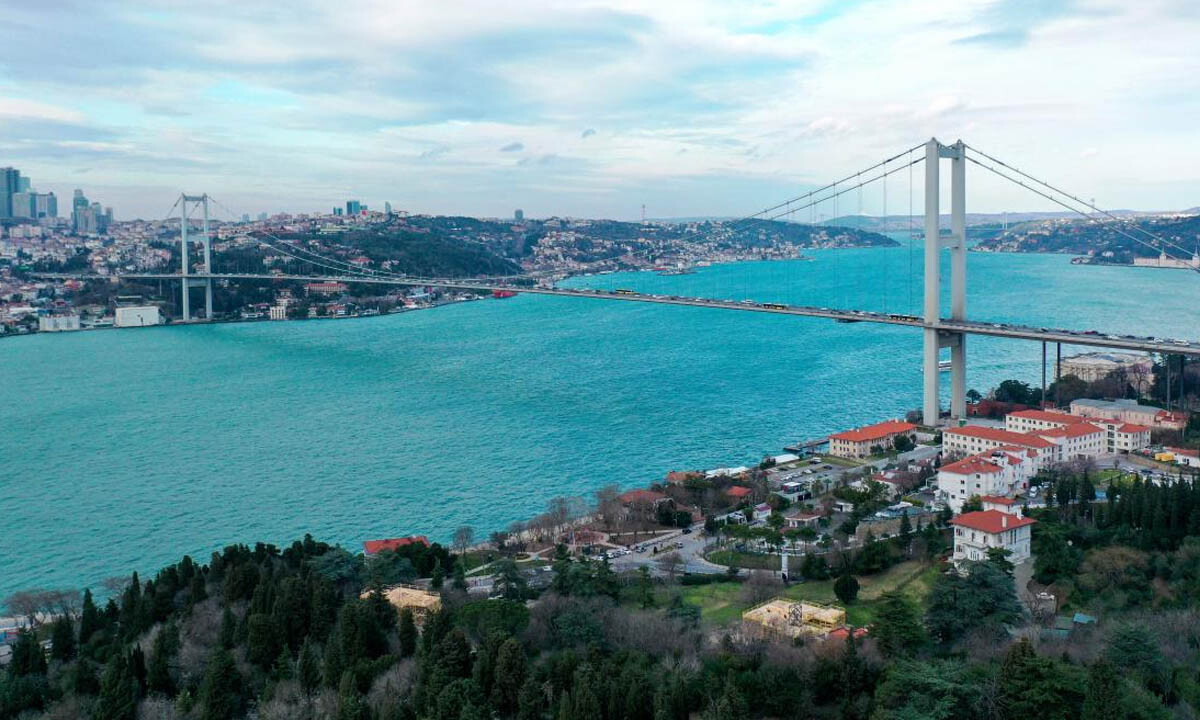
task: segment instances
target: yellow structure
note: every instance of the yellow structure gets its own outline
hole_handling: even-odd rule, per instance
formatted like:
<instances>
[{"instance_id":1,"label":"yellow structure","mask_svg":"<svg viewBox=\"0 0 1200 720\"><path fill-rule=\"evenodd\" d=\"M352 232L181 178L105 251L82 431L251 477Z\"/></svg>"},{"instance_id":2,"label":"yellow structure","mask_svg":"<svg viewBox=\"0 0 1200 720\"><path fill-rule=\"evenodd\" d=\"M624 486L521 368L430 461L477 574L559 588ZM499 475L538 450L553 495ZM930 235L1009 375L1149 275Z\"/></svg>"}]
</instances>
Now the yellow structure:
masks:
<instances>
[{"instance_id":1,"label":"yellow structure","mask_svg":"<svg viewBox=\"0 0 1200 720\"><path fill-rule=\"evenodd\" d=\"M836 606L777 598L753 607L743 613L743 627L752 634L767 635L777 635L791 638L821 636L845 624L846 614L844 609Z\"/></svg>"},{"instance_id":2,"label":"yellow structure","mask_svg":"<svg viewBox=\"0 0 1200 720\"><path fill-rule=\"evenodd\" d=\"M406 608L412 610L416 621L419 625L430 614L437 611L441 608L441 598L439 594L430 592L417 587L403 586L395 586L384 590L384 594L387 599L399 612ZM365 598L370 595L372 591L365 591L360 597Z\"/></svg>"},{"instance_id":3,"label":"yellow structure","mask_svg":"<svg viewBox=\"0 0 1200 720\"><path fill-rule=\"evenodd\" d=\"M1154 459L1160 462L1173 462L1175 458L1174 454L1170 452L1160 452L1155 454Z\"/></svg>"}]
</instances>

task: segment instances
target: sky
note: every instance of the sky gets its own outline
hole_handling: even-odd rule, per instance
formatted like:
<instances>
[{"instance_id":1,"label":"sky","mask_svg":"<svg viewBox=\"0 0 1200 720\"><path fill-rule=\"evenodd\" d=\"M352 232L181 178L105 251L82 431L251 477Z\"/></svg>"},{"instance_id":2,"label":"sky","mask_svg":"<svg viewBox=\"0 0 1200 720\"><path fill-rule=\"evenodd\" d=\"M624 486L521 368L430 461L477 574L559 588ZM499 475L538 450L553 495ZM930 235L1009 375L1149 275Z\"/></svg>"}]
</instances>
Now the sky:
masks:
<instances>
[{"instance_id":1,"label":"sky","mask_svg":"<svg viewBox=\"0 0 1200 720\"><path fill-rule=\"evenodd\" d=\"M0 165L20 168L40 191L55 191L63 208L74 187L115 210L117 219L164 217L178 192L208 192L235 213L327 211L348 199L420 213L506 216L521 207L527 215L619 218L666 217L746 215L874 164L935 136L948 143L957 139L1111 208L1180 209L1200 205L1200 55L1200 4L1192 0L799 0L795 2L676 0L590 2L453 0L353 2L101 2L0 0ZM1045 201L968 165L968 211L1057 210ZM884 212L884 188L878 183L815 210L818 215ZM909 175L899 171L886 183L888 213L908 213ZM922 187L918 173L913 194L919 212Z\"/></svg>"}]
</instances>

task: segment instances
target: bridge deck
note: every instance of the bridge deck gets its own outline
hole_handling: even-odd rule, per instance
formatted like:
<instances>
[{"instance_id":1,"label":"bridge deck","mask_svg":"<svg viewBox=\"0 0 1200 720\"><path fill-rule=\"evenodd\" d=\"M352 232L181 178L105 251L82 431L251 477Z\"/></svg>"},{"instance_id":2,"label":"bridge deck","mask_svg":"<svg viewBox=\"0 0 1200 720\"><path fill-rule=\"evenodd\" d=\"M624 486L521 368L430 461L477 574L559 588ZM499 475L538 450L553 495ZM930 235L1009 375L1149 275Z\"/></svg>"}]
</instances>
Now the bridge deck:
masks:
<instances>
[{"instance_id":1,"label":"bridge deck","mask_svg":"<svg viewBox=\"0 0 1200 720\"><path fill-rule=\"evenodd\" d=\"M758 302L647 294L625 290L576 289L538 286L522 287L498 283L434 278L403 278L354 276L199 273L187 275L189 279L333 282L406 286L426 286L453 289L487 291L503 290L542 295L652 303L822 318L845 322L861 322L935 329L941 332L970 334L1138 351L1200 356L1200 342L1102 333L1094 330L1080 331L1000 323L961 321L943 318L931 323L912 315ZM181 280L183 275L170 273L129 273L110 276L42 273L41 278L104 279Z\"/></svg>"}]
</instances>

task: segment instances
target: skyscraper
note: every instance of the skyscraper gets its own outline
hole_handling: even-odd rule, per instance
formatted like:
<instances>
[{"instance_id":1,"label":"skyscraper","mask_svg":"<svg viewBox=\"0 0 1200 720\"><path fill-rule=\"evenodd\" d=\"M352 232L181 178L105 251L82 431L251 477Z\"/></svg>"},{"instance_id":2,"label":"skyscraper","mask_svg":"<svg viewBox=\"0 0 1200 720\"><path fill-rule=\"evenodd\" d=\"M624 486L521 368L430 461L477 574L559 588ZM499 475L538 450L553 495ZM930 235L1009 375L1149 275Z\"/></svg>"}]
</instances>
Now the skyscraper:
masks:
<instances>
[{"instance_id":1,"label":"skyscraper","mask_svg":"<svg viewBox=\"0 0 1200 720\"><path fill-rule=\"evenodd\" d=\"M357 200L348 200L346 203L346 215L358 215L361 210L361 203Z\"/></svg>"},{"instance_id":2,"label":"skyscraper","mask_svg":"<svg viewBox=\"0 0 1200 720\"><path fill-rule=\"evenodd\" d=\"M11 218L18 218L29 219L37 217L36 212L36 198L37 194L27 191L22 191L11 194Z\"/></svg>"},{"instance_id":3,"label":"skyscraper","mask_svg":"<svg viewBox=\"0 0 1200 720\"><path fill-rule=\"evenodd\" d=\"M75 189L72 204L72 226L75 232L87 232L89 202L81 189Z\"/></svg>"},{"instance_id":4,"label":"skyscraper","mask_svg":"<svg viewBox=\"0 0 1200 720\"><path fill-rule=\"evenodd\" d=\"M35 197L35 217L40 218L58 218L57 198L54 192L49 193L38 193Z\"/></svg>"},{"instance_id":5,"label":"skyscraper","mask_svg":"<svg viewBox=\"0 0 1200 720\"><path fill-rule=\"evenodd\" d=\"M13 210L12 195L20 191L21 181L20 171L11 167L0 168L0 218L13 218Z\"/></svg>"},{"instance_id":6,"label":"skyscraper","mask_svg":"<svg viewBox=\"0 0 1200 720\"><path fill-rule=\"evenodd\" d=\"M522 209L516 209L514 212L514 218L516 222L523 222L524 218L524 214Z\"/></svg>"}]
</instances>

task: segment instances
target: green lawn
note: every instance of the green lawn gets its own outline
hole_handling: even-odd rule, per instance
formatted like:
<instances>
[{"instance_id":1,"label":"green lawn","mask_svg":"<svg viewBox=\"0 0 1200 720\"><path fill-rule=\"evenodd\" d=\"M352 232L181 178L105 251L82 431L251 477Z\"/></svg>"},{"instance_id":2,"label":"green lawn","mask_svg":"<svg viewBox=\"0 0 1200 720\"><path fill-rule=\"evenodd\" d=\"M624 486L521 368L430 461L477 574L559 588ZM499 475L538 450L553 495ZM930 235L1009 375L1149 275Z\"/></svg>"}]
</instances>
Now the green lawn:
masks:
<instances>
[{"instance_id":1,"label":"green lawn","mask_svg":"<svg viewBox=\"0 0 1200 720\"><path fill-rule=\"evenodd\" d=\"M869 625L874 619L875 606L884 592L897 589L917 604L922 605L937 575L936 567L913 561L906 561L876 575L859 577L860 591L857 601L846 608L848 623L857 626ZM749 605L741 600L741 583L723 582L702 586L683 587L684 601L700 606L702 619L715 625L727 625L738 621ZM793 584L782 593L787 598L827 604L840 604L833 591L833 580Z\"/></svg>"},{"instance_id":2,"label":"green lawn","mask_svg":"<svg viewBox=\"0 0 1200 720\"><path fill-rule=\"evenodd\" d=\"M781 567L779 555L767 554L749 553L726 549L712 551L706 555L706 559L713 563L727 566L734 565L741 568L752 569L764 569L778 571Z\"/></svg>"},{"instance_id":3,"label":"green lawn","mask_svg":"<svg viewBox=\"0 0 1200 720\"><path fill-rule=\"evenodd\" d=\"M822 464L829 464L835 466L850 468L859 467L865 464L865 461L861 461L853 459L831 456L822 456Z\"/></svg>"}]
</instances>

